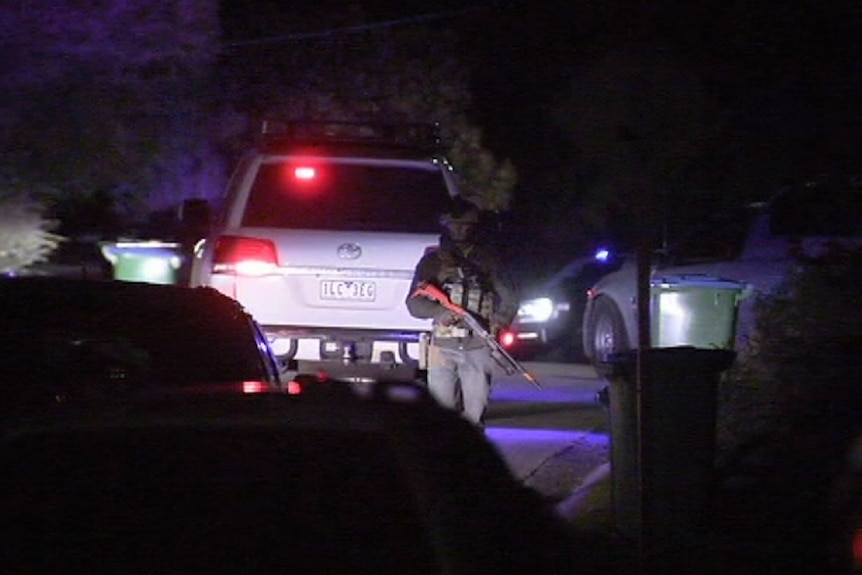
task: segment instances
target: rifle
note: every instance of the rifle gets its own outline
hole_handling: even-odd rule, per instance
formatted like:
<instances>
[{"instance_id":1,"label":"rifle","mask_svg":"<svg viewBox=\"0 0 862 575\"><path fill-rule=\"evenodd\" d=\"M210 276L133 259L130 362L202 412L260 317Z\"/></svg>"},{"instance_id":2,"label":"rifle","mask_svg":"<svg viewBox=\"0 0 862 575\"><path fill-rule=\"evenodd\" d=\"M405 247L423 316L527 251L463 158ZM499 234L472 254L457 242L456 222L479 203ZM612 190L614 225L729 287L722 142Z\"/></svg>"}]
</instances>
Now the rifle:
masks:
<instances>
[{"instance_id":1,"label":"rifle","mask_svg":"<svg viewBox=\"0 0 862 575\"><path fill-rule=\"evenodd\" d=\"M493 335L481 325L477 319L469 312L451 301L445 293L434 285L427 283L422 283L413 293L410 297L424 296L437 302L456 314L491 350L491 354L494 360L503 368L507 375L517 372L538 389L543 389L536 377L530 373L502 347Z\"/></svg>"}]
</instances>

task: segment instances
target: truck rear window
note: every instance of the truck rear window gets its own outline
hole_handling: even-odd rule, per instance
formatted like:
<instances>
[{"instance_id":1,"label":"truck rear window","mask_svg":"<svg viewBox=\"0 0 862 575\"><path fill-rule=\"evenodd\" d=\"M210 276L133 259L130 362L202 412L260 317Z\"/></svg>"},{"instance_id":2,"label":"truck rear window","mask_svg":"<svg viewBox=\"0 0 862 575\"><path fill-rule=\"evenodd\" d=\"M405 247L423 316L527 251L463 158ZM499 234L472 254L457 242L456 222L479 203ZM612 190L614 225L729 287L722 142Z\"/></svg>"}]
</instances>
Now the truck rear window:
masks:
<instances>
[{"instance_id":1,"label":"truck rear window","mask_svg":"<svg viewBox=\"0 0 862 575\"><path fill-rule=\"evenodd\" d=\"M441 171L416 167L357 163L315 162L283 162L262 164L255 178L242 219L242 226L347 231L364 231L426 233L439 232L438 218L450 195Z\"/></svg>"}]
</instances>

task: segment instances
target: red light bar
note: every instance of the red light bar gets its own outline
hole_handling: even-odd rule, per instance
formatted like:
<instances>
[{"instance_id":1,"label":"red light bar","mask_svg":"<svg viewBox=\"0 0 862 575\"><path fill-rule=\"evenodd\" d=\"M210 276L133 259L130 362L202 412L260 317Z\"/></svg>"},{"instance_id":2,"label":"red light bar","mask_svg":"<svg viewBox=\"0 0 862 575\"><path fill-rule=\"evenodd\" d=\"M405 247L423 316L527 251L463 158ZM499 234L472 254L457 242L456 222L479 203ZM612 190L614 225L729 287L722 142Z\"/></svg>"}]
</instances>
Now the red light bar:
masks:
<instances>
[{"instance_id":1,"label":"red light bar","mask_svg":"<svg viewBox=\"0 0 862 575\"><path fill-rule=\"evenodd\" d=\"M317 174L316 169L312 167L308 166L299 166L294 169L294 175L296 179L301 180L311 180L316 178Z\"/></svg>"},{"instance_id":2,"label":"red light bar","mask_svg":"<svg viewBox=\"0 0 862 575\"><path fill-rule=\"evenodd\" d=\"M259 381L244 381L242 384L242 389L243 393L248 394L264 393L268 391L269 387L266 383Z\"/></svg>"},{"instance_id":3,"label":"red light bar","mask_svg":"<svg viewBox=\"0 0 862 575\"><path fill-rule=\"evenodd\" d=\"M287 394L292 395L296 395L301 394L303 390L301 383L295 380L292 380L287 383L286 390Z\"/></svg>"}]
</instances>

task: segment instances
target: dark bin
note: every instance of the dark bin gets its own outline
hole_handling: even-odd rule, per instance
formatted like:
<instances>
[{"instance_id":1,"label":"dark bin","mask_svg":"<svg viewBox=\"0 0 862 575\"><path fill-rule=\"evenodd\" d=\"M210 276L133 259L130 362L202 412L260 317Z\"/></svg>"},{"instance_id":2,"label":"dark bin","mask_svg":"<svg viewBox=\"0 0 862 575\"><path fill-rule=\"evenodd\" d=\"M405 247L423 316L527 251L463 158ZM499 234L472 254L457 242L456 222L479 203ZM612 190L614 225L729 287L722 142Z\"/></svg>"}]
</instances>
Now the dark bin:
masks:
<instances>
[{"instance_id":1,"label":"dark bin","mask_svg":"<svg viewBox=\"0 0 862 575\"><path fill-rule=\"evenodd\" d=\"M600 370L609 381L608 396L611 436L612 499L616 529L625 537L680 541L699 534L708 526L709 508L714 479L715 433L718 383L722 372L729 368L735 359L735 352L727 349L704 349L690 346L645 349L640 352L640 390L637 375L638 350L612 355Z\"/></svg>"}]
</instances>

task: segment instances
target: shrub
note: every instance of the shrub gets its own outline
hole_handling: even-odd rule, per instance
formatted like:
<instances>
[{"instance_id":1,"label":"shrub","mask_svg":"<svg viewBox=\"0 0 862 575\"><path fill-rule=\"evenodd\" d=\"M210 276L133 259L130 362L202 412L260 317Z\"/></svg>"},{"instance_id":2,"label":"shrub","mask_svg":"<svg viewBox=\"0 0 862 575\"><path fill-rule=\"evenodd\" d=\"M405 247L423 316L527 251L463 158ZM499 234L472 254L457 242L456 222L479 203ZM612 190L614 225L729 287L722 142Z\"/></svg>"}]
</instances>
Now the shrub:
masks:
<instances>
[{"instance_id":1,"label":"shrub","mask_svg":"<svg viewBox=\"0 0 862 575\"><path fill-rule=\"evenodd\" d=\"M63 238L51 232L56 226L56 222L44 217L43 206L14 184L0 185L0 275L13 274L28 266L45 260L57 247Z\"/></svg>"},{"instance_id":2,"label":"shrub","mask_svg":"<svg viewBox=\"0 0 862 575\"><path fill-rule=\"evenodd\" d=\"M720 387L719 402L718 453L727 455L761 438L819 437L830 442L827 451L842 449L857 428L858 413L862 413L862 395L857 388L862 346L859 339L862 329L862 249L831 245L820 257L800 259L798 266L777 291L755 301L756 327L751 346L725 375Z\"/></svg>"}]
</instances>

